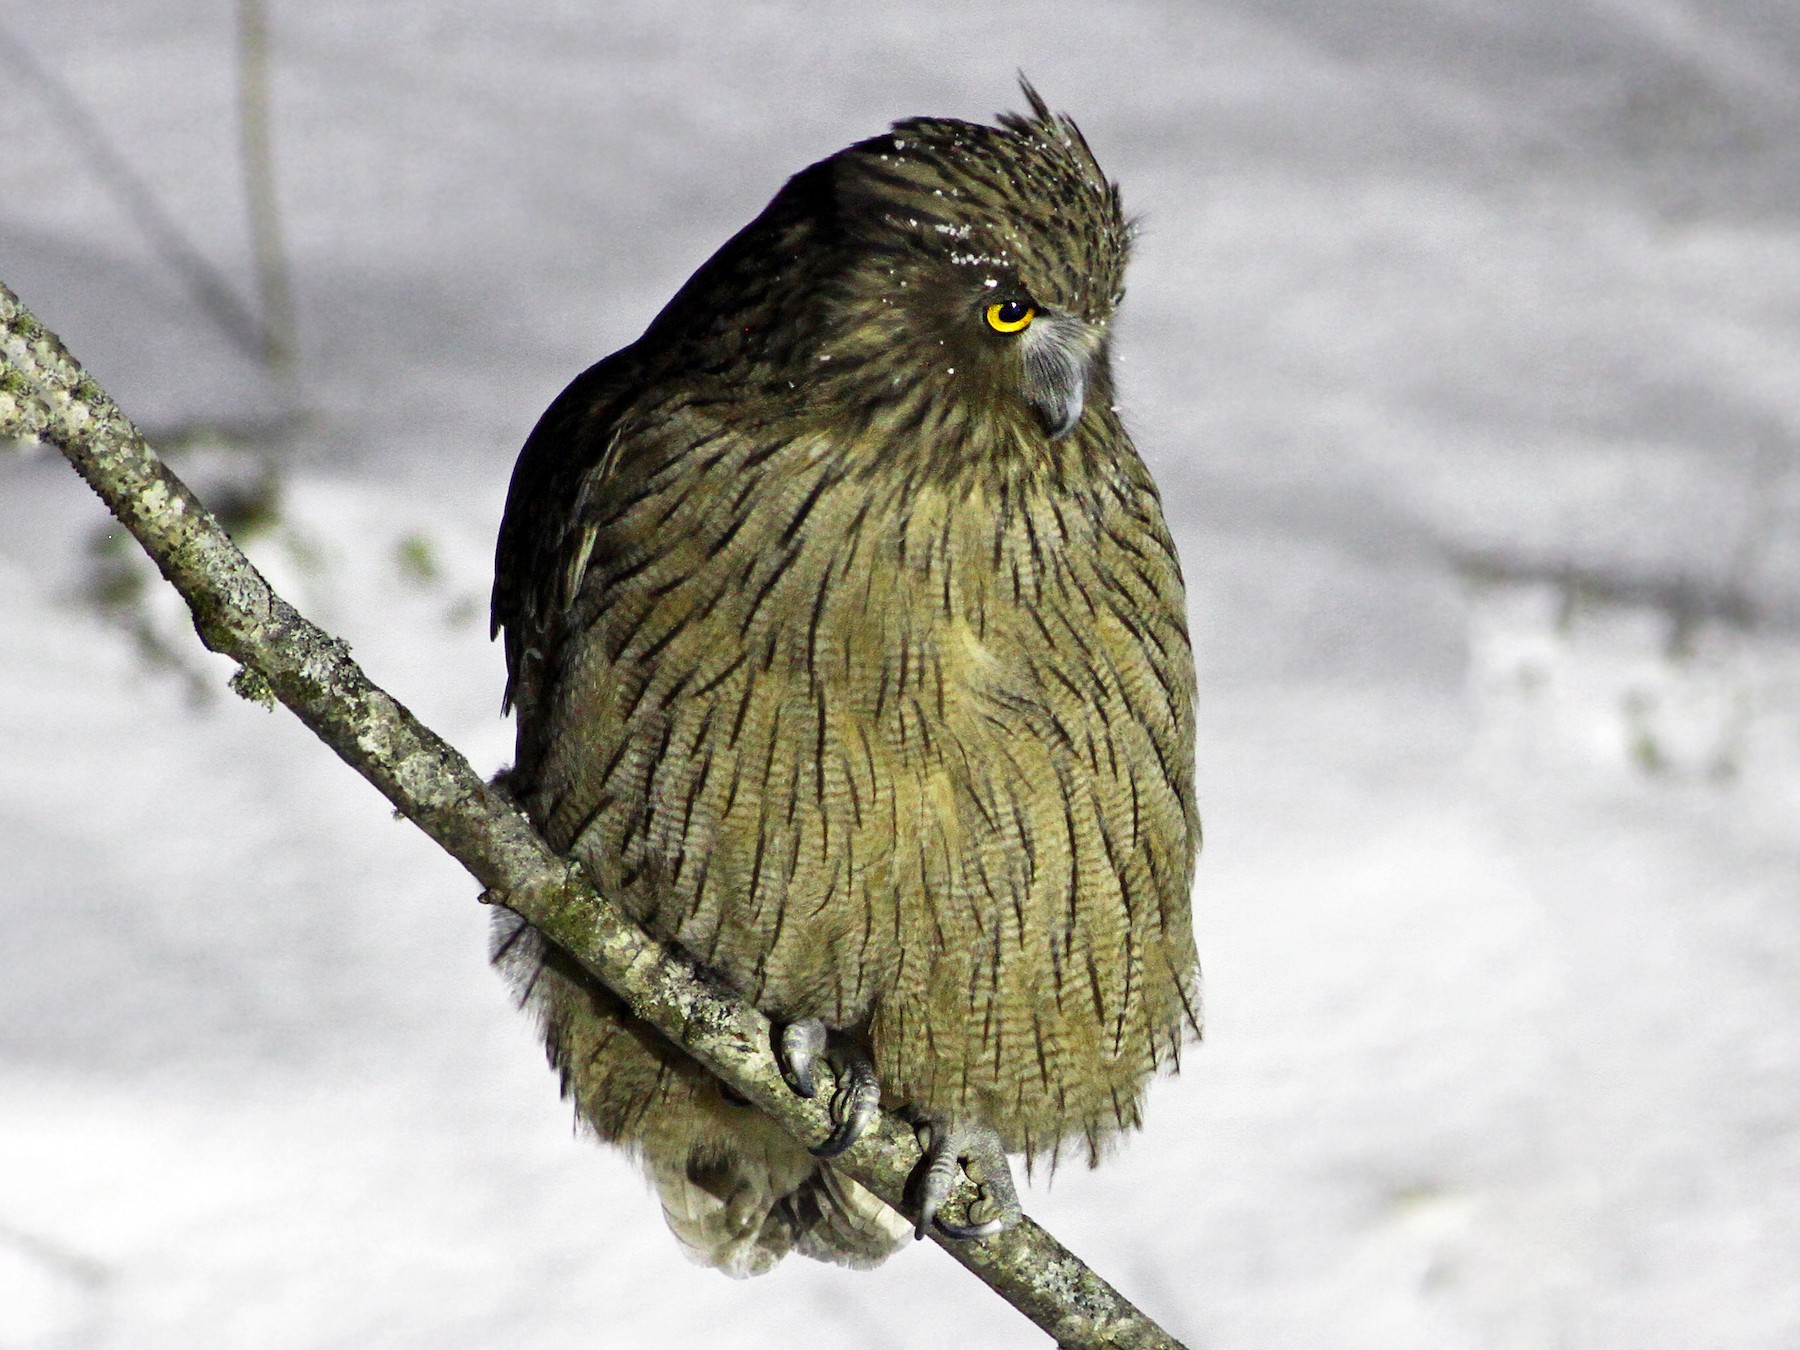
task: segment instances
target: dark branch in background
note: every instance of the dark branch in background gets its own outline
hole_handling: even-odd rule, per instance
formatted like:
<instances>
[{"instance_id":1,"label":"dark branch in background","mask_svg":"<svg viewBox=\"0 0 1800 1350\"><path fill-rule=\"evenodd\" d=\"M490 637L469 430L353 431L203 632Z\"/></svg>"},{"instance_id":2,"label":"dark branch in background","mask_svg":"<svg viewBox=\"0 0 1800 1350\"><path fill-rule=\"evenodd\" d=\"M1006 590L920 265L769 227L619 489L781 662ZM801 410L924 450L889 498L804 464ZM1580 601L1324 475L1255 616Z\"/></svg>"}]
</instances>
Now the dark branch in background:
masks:
<instances>
[{"instance_id":1,"label":"dark branch in background","mask_svg":"<svg viewBox=\"0 0 1800 1350\"><path fill-rule=\"evenodd\" d=\"M186 599L202 642L242 664L233 686L251 698L280 700L487 888L483 899L512 908L627 1001L630 1007L805 1143L828 1136L827 1091L808 1101L788 1089L771 1050L771 1023L740 997L643 933L573 865L552 852L521 814L477 777L464 759L361 673L341 642L312 625L276 595L201 504L145 443L139 432L52 335L0 284L0 439L44 440L56 444ZM996 1240L939 1244L1065 1347L1178 1348L1178 1343L1041 1228L1027 1218ZM909 1208L904 1188L921 1155L911 1128L888 1114L836 1164L894 1205ZM972 1199L965 1179L960 1200Z\"/></svg>"},{"instance_id":2,"label":"dark branch in background","mask_svg":"<svg viewBox=\"0 0 1800 1350\"><path fill-rule=\"evenodd\" d=\"M0 27L0 51L38 91L46 107L67 130L107 190L111 192L163 261L180 277L203 312L209 314L229 340L253 358L262 359L266 340L264 325L240 299L233 285L190 241L140 177L114 147L105 130L53 70L42 64L12 33Z\"/></svg>"},{"instance_id":3,"label":"dark branch in background","mask_svg":"<svg viewBox=\"0 0 1800 1350\"><path fill-rule=\"evenodd\" d=\"M1667 654L1673 658L1690 649L1695 632L1710 622L1749 632L1770 622L1770 612L1735 578L1715 583L1680 574L1642 575L1602 566L1584 566L1569 560L1546 560L1488 552L1450 552L1447 557L1463 578L1477 586L1528 585L1552 587L1560 596L1559 627L1564 627L1585 607L1634 607L1659 611L1668 619Z\"/></svg>"}]
</instances>

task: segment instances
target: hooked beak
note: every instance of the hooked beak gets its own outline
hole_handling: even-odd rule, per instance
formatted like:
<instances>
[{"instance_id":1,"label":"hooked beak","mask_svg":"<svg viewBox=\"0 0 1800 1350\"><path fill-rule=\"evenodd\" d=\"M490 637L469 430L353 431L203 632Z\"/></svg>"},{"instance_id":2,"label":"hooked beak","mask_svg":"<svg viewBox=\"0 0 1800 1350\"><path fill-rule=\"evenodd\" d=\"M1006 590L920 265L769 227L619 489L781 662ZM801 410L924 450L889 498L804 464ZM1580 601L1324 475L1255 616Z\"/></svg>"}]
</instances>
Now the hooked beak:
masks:
<instances>
[{"instance_id":1,"label":"hooked beak","mask_svg":"<svg viewBox=\"0 0 1800 1350\"><path fill-rule=\"evenodd\" d=\"M1037 319L1023 335L1026 399L1038 413L1048 435L1054 440L1067 435L1079 421L1083 412L1089 368L1100 341L1100 332L1074 315L1052 310L1041 310Z\"/></svg>"}]
</instances>

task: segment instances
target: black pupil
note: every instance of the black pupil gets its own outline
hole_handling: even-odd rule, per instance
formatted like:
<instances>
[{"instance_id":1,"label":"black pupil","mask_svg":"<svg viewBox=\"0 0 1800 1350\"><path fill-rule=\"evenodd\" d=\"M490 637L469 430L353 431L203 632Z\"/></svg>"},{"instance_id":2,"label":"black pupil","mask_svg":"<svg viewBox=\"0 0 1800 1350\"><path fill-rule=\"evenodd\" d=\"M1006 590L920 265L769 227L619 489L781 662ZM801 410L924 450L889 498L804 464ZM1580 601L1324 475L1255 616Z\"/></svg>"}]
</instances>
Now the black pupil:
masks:
<instances>
[{"instance_id":1,"label":"black pupil","mask_svg":"<svg viewBox=\"0 0 1800 1350\"><path fill-rule=\"evenodd\" d=\"M1011 324L1017 323L1024 319L1029 311L1029 307L1024 301L1017 299L1011 299L1001 303L998 312L998 318L1002 323Z\"/></svg>"}]
</instances>

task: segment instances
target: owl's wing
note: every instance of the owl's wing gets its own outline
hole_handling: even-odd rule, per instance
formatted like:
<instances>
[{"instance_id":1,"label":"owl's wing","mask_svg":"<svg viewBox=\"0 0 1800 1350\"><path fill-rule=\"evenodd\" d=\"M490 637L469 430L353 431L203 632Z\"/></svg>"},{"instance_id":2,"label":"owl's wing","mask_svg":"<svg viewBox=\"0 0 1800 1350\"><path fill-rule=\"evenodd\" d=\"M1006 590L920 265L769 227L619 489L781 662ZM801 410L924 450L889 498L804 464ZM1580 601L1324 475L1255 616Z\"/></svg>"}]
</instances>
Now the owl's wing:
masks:
<instances>
[{"instance_id":1,"label":"owl's wing","mask_svg":"<svg viewBox=\"0 0 1800 1350\"><path fill-rule=\"evenodd\" d=\"M529 735L537 717L546 676L555 669L563 636L564 618L593 537L581 524L580 498L603 480L620 442L622 418L632 380L630 348L597 363L574 380L545 411L523 447L513 473L497 544L491 610L491 634L504 634L508 676L502 711L518 709L521 731L518 769L530 772Z\"/></svg>"}]
</instances>

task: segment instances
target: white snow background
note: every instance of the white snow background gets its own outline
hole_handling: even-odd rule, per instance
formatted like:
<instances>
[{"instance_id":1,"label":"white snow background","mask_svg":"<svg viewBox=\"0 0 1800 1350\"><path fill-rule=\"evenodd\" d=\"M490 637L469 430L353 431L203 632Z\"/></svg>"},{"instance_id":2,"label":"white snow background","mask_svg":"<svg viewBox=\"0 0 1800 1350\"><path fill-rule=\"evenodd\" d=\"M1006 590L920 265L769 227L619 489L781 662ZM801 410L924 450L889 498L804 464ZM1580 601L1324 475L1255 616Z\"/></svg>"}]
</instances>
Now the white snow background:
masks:
<instances>
[{"instance_id":1,"label":"white snow background","mask_svg":"<svg viewBox=\"0 0 1800 1350\"><path fill-rule=\"evenodd\" d=\"M276 158L299 313L301 427L281 440L282 521L252 548L277 585L485 772L510 753L484 611L491 544L513 455L540 410L577 370L632 338L686 275L800 167L907 114L986 117L1017 104L1016 68L1077 119L1145 225L1118 342L1125 405L1182 545L1201 666L1200 791L1208 832L1195 895L1209 1034L1150 1095L1147 1125L1103 1168L1038 1179L1027 1208L1175 1333L1198 1347L1795 1347L1800 1341L1800 10L1788 0L1220 0L1098 4L559 4L538 0L396 5L272 3ZM145 637L91 601L105 513L56 455L0 458L0 1347L1031 1346L1043 1338L927 1244L866 1275L795 1260L744 1285L686 1264L629 1164L574 1134L531 1031L488 970L476 887L292 719L237 700L160 593ZM59 0L0 13L0 272L149 430L267 424L283 396L191 300L18 62L23 48L67 85L206 257L251 290L233 102L233 7L219 0ZM245 458L219 449L176 461L205 489Z\"/></svg>"}]
</instances>

